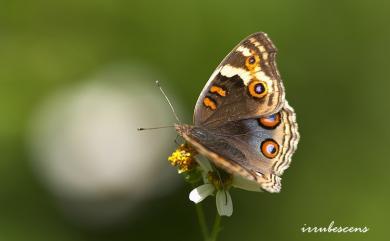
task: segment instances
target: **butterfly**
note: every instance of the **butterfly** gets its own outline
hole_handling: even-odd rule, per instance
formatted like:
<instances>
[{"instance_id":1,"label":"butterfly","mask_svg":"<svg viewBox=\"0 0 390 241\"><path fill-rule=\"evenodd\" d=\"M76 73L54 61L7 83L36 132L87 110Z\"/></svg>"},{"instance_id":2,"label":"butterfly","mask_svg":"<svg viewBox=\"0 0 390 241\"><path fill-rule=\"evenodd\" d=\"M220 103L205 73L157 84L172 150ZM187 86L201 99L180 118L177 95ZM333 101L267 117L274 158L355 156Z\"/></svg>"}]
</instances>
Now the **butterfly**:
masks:
<instances>
[{"instance_id":1,"label":"butterfly","mask_svg":"<svg viewBox=\"0 0 390 241\"><path fill-rule=\"evenodd\" d=\"M271 192L281 192L281 176L291 163L291 157L296 150L300 137L296 120L296 114L285 98L285 90L275 62L277 49L265 32L259 32L251 35L240 42L222 61L213 73L200 94L195 107L193 119L194 125L176 124L175 128L179 135L200 154L205 156L217 166L229 173L242 176L247 179L258 183L261 189Z\"/></svg>"}]
</instances>

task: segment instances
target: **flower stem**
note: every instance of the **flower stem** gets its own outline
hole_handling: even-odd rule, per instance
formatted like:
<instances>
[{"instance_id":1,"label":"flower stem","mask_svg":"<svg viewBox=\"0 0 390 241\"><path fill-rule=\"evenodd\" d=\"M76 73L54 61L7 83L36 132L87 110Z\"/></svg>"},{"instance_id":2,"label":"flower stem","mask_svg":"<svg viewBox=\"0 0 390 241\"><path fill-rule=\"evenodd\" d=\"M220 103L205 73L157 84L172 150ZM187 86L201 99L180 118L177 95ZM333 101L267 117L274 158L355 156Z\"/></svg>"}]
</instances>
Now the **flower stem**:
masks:
<instances>
[{"instance_id":1,"label":"flower stem","mask_svg":"<svg viewBox=\"0 0 390 241\"><path fill-rule=\"evenodd\" d=\"M211 232L210 237L208 241L217 241L218 236L221 230L220 224L221 222L221 217L217 212L213 226L213 228Z\"/></svg>"},{"instance_id":2,"label":"flower stem","mask_svg":"<svg viewBox=\"0 0 390 241\"><path fill-rule=\"evenodd\" d=\"M208 229L206 222L205 216L202 204L200 203L199 203L195 205L198 219L200 228L202 233L203 239L206 241L208 241L209 234Z\"/></svg>"}]
</instances>

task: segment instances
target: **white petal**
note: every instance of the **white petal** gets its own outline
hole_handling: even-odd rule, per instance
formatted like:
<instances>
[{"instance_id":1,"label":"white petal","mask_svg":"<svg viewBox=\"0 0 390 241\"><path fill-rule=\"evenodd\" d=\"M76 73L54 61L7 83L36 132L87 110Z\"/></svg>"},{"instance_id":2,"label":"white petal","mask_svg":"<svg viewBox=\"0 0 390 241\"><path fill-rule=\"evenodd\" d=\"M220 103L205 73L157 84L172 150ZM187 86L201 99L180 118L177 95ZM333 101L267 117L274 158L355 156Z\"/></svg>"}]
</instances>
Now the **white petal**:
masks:
<instances>
[{"instance_id":1,"label":"white petal","mask_svg":"<svg viewBox=\"0 0 390 241\"><path fill-rule=\"evenodd\" d=\"M213 193L215 189L213 185L211 184L204 184L192 190L189 195L189 199L194 202L197 203L198 203L205 199L205 198Z\"/></svg>"},{"instance_id":2,"label":"white petal","mask_svg":"<svg viewBox=\"0 0 390 241\"><path fill-rule=\"evenodd\" d=\"M249 180L240 176L236 175L233 177L233 181L232 186L249 191L262 192L262 190L260 186L257 182Z\"/></svg>"},{"instance_id":3,"label":"white petal","mask_svg":"<svg viewBox=\"0 0 390 241\"><path fill-rule=\"evenodd\" d=\"M208 177L208 172L202 171L201 173L203 181L203 183L210 183Z\"/></svg>"},{"instance_id":4,"label":"white petal","mask_svg":"<svg viewBox=\"0 0 390 241\"><path fill-rule=\"evenodd\" d=\"M233 205L231 197L229 192L224 190L219 190L216 195L216 203L218 212L220 216L231 216L233 212Z\"/></svg>"},{"instance_id":5,"label":"white petal","mask_svg":"<svg viewBox=\"0 0 390 241\"><path fill-rule=\"evenodd\" d=\"M203 156L199 155L198 155L196 159L196 160L204 172L205 171L207 173L211 171L213 171L212 167L208 159Z\"/></svg>"},{"instance_id":6,"label":"white petal","mask_svg":"<svg viewBox=\"0 0 390 241\"><path fill-rule=\"evenodd\" d=\"M212 167L208 159L203 156L199 155L196 158L196 160L198 163L200 167L201 171L202 178L204 183L209 183L208 177L208 173L212 171L213 171Z\"/></svg>"}]
</instances>

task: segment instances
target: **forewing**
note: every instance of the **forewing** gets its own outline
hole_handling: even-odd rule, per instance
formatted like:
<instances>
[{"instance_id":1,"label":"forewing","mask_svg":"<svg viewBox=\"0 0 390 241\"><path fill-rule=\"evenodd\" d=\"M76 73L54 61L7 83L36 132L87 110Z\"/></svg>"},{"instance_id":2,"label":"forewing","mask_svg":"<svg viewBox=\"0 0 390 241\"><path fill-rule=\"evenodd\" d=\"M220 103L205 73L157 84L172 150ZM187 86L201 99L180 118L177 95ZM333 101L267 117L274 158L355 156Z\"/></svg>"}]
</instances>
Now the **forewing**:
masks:
<instances>
[{"instance_id":1,"label":"forewing","mask_svg":"<svg viewBox=\"0 0 390 241\"><path fill-rule=\"evenodd\" d=\"M275 63L276 49L272 42L265 33L259 32L249 36L242 41L230 52L216 69L203 89L196 103L194 114L194 124L198 126L215 126L224 121L232 121L270 115L280 110L284 102L284 87Z\"/></svg>"}]
</instances>

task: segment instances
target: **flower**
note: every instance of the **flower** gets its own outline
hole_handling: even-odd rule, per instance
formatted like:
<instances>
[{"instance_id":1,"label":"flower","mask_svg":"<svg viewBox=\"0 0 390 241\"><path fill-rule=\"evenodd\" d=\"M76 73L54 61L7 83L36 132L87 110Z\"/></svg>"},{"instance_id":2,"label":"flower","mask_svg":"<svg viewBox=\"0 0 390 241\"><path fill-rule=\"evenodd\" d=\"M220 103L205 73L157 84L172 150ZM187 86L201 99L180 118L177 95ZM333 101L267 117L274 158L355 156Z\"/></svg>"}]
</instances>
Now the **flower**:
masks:
<instances>
[{"instance_id":1,"label":"flower","mask_svg":"<svg viewBox=\"0 0 390 241\"><path fill-rule=\"evenodd\" d=\"M216 202L217 210L220 216L231 216L233 212L233 205L231 197L229 190L232 184L232 174L223 173L217 170L213 170L210 162L206 159L197 158L197 160L201 169L204 183L191 191L189 195L189 199L195 203L198 203L202 201L207 197L216 193Z\"/></svg>"},{"instance_id":2,"label":"flower","mask_svg":"<svg viewBox=\"0 0 390 241\"><path fill-rule=\"evenodd\" d=\"M213 194L215 190L215 188L212 184L208 183L206 183L192 190L189 195L189 199L195 203L198 203L204 200L208 196Z\"/></svg>"},{"instance_id":3,"label":"flower","mask_svg":"<svg viewBox=\"0 0 390 241\"><path fill-rule=\"evenodd\" d=\"M179 146L176 151L175 150L169 158L168 156L168 160L172 166L174 166L178 167L178 173L182 173L187 172L193 169L197 164L194 157L197 153L194 149L189 146L185 144L183 144Z\"/></svg>"},{"instance_id":4,"label":"flower","mask_svg":"<svg viewBox=\"0 0 390 241\"><path fill-rule=\"evenodd\" d=\"M229 192L229 191L222 189L223 190L219 190L216 195L216 202L217 210L220 216L231 216L233 212L233 205L231 196Z\"/></svg>"},{"instance_id":5,"label":"flower","mask_svg":"<svg viewBox=\"0 0 390 241\"><path fill-rule=\"evenodd\" d=\"M172 154L168 159L172 165L178 167L178 173L187 173L186 180L196 180L191 182L192 184L199 183L199 180L204 182L192 190L189 195L189 199L196 204L199 203L209 196L215 195L216 199L216 205L219 216L231 216L233 212L233 202L229 190L233 187L243 189L249 191L256 191L260 193L261 189L257 183L246 179L238 175L232 175L221 170L212 165L209 160L202 156L195 157L197 154L195 150L186 144L183 144L174 152ZM192 178L196 176L200 178Z\"/></svg>"}]
</instances>

